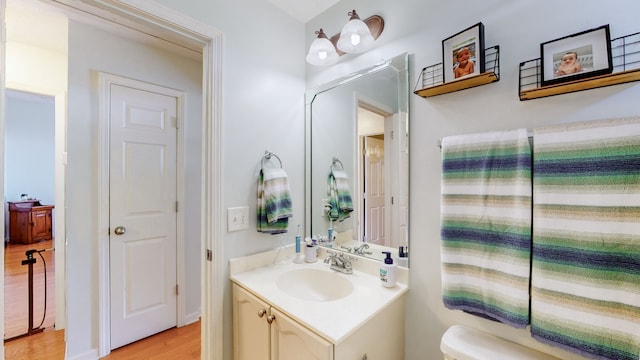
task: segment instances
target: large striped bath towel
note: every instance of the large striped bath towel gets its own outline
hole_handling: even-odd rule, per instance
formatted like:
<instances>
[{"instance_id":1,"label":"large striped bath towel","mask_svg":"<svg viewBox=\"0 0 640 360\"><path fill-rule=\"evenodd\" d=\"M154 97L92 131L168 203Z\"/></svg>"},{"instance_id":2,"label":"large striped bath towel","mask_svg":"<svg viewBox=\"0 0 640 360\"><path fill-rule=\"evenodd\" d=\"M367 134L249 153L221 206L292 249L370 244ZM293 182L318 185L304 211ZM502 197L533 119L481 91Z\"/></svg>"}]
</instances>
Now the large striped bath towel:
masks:
<instances>
[{"instance_id":1,"label":"large striped bath towel","mask_svg":"<svg viewBox=\"0 0 640 360\"><path fill-rule=\"evenodd\" d=\"M636 360L640 358L640 118L587 122L534 130L534 219L532 275L531 330L533 337L540 341L596 359Z\"/></svg>"},{"instance_id":2,"label":"large striped bath towel","mask_svg":"<svg viewBox=\"0 0 640 360\"><path fill-rule=\"evenodd\" d=\"M447 308L461 310L521 328L529 324L529 301L531 233L531 151L526 129L510 131L447 137L442 140L441 250L443 303Z\"/></svg>"}]
</instances>

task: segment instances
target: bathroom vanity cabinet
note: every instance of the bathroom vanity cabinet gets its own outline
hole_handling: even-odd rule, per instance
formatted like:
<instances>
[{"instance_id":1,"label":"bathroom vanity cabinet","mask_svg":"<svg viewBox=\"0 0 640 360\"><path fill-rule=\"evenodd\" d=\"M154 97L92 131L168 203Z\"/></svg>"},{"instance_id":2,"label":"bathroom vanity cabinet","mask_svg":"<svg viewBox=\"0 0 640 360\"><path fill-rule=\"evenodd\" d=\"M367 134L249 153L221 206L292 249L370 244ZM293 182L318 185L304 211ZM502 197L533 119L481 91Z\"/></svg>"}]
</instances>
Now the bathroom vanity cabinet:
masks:
<instances>
[{"instance_id":1,"label":"bathroom vanity cabinet","mask_svg":"<svg viewBox=\"0 0 640 360\"><path fill-rule=\"evenodd\" d=\"M52 211L55 206L49 205L41 205L38 200L24 200L26 201L9 202L10 221L9 226L10 235L9 239L11 243L30 244L36 241L47 240L52 240Z\"/></svg>"},{"instance_id":2,"label":"bathroom vanity cabinet","mask_svg":"<svg viewBox=\"0 0 640 360\"><path fill-rule=\"evenodd\" d=\"M291 360L308 359L331 360L356 360L395 359L404 357L404 297L398 298L359 327L354 327L353 331L343 339L335 343L315 332L305 324L287 315L284 311L257 296L235 283L233 283L233 326L234 360ZM341 321L349 321L347 316Z\"/></svg>"},{"instance_id":3,"label":"bathroom vanity cabinet","mask_svg":"<svg viewBox=\"0 0 640 360\"><path fill-rule=\"evenodd\" d=\"M323 261L296 263L293 245L282 248L230 260L229 267L233 291L233 332L234 360L296 360L305 359L328 360L383 360L404 359L405 318L405 295L408 290L408 268L398 268L398 282L394 288L383 287L379 278L380 261L361 257L353 265L353 274L344 274L333 270ZM319 259L329 256L325 249L319 249Z\"/></svg>"},{"instance_id":4,"label":"bathroom vanity cabinet","mask_svg":"<svg viewBox=\"0 0 640 360\"><path fill-rule=\"evenodd\" d=\"M333 360L333 345L323 338L309 330L286 315L241 287L233 284L233 326L234 360L283 360L306 359Z\"/></svg>"}]
</instances>

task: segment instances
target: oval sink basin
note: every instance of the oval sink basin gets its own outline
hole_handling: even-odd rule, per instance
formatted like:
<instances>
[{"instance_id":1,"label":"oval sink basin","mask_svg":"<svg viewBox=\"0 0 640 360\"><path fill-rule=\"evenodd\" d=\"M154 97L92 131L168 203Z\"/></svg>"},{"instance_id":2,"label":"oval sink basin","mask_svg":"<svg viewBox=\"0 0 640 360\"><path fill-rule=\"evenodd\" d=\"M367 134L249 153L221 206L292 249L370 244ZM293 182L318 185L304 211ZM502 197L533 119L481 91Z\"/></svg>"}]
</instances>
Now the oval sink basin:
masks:
<instances>
[{"instance_id":1,"label":"oval sink basin","mask_svg":"<svg viewBox=\"0 0 640 360\"><path fill-rule=\"evenodd\" d=\"M296 297L303 300L323 302L337 300L348 296L353 290L353 284L348 280L335 273L316 269L299 269L286 272L276 279L276 284L278 288L289 295Z\"/></svg>"}]
</instances>

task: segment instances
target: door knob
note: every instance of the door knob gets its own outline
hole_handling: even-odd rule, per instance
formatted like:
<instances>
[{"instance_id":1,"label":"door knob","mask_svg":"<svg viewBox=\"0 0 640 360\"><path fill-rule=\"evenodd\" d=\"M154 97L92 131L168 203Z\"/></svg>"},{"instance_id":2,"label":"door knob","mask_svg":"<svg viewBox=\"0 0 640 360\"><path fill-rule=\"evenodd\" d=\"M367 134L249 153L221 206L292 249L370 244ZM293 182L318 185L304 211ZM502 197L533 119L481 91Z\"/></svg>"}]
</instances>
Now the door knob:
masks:
<instances>
[{"instance_id":1,"label":"door knob","mask_svg":"<svg viewBox=\"0 0 640 360\"><path fill-rule=\"evenodd\" d=\"M126 228L122 226L118 226L114 229L114 233L117 235L121 235L125 234L126 230Z\"/></svg>"}]
</instances>

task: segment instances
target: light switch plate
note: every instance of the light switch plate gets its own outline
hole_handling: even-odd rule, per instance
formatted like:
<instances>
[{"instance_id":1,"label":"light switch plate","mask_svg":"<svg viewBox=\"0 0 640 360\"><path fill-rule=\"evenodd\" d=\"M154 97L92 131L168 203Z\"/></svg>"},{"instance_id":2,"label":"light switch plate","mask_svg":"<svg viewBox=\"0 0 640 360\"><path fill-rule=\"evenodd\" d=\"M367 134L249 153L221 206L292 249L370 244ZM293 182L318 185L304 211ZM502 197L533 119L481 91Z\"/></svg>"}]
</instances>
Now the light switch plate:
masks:
<instances>
[{"instance_id":1,"label":"light switch plate","mask_svg":"<svg viewBox=\"0 0 640 360\"><path fill-rule=\"evenodd\" d=\"M242 207L238 207L228 208L227 231L232 232L241 230L248 229L249 219L249 206L244 206Z\"/></svg>"}]
</instances>

